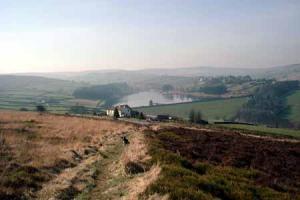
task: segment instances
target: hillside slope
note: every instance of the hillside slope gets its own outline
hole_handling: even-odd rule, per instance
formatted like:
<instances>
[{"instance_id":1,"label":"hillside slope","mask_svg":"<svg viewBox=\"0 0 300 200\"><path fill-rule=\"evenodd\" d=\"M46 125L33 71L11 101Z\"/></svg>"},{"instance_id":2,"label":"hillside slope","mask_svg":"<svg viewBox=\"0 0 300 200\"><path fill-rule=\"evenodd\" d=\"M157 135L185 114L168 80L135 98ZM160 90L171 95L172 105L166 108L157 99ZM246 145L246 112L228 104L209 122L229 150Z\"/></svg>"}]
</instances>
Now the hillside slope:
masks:
<instances>
[{"instance_id":1,"label":"hillside slope","mask_svg":"<svg viewBox=\"0 0 300 200\"><path fill-rule=\"evenodd\" d=\"M0 75L0 109L7 109L18 110L24 108L30 110L34 110L36 105L43 104L50 111L66 113L70 107L76 103L69 101L69 100L73 99L72 92L77 88L85 85L85 84L69 81L50 78L39 77L35 76L24 76L4 75Z\"/></svg>"},{"instance_id":2,"label":"hillside slope","mask_svg":"<svg viewBox=\"0 0 300 200\"><path fill-rule=\"evenodd\" d=\"M272 78L280 80L300 80L300 64L291 64L291 65L268 67L270 68L261 68L257 67L249 68L240 68L208 67L202 66L196 67L174 68L158 68L138 70L107 70L89 71L83 72L49 73L32 73L26 75L34 76L39 76L53 78L57 78L65 80L81 81L94 84L104 84L117 82L138 83L143 83L144 81L153 83L157 80L164 81L165 78L180 77L181 79L193 77L206 76L237 76L245 76L249 75L255 78ZM186 82L189 79L185 79ZM27 74L20 74L25 75Z\"/></svg>"},{"instance_id":3,"label":"hillside slope","mask_svg":"<svg viewBox=\"0 0 300 200\"><path fill-rule=\"evenodd\" d=\"M258 77L269 78L273 78L279 80L300 80L300 64L295 64L291 65L283 66L278 67L270 68L264 71L263 73L259 74L258 73Z\"/></svg>"},{"instance_id":4,"label":"hillside slope","mask_svg":"<svg viewBox=\"0 0 300 200\"><path fill-rule=\"evenodd\" d=\"M70 81L61 80L57 79L41 77L37 76L26 76L4 75L0 75L0 91L13 90L27 90L48 91L58 91L68 93L70 94L75 88L81 86L82 84Z\"/></svg>"},{"instance_id":5,"label":"hillside slope","mask_svg":"<svg viewBox=\"0 0 300 200\"><path fill-rule=\"evenodd\" d=\"M147 172L140 163L145 162L149 159L143 136L140 129L134 125L110 120L101 120L85 118L44 114L26 112L0 112L0 153L1 157L0 164L0 199L71 199L75 198L82 199L119 199L122 195L122 199L136 199L158 176L160 169L157 165L147 167ZM125 147L122 143L121 136L127 136L131 143Z\"/></svg>"},{"instance_id":6,"label":"hillside slope","mask_svg":"<svg viewBox=\"0 0 300 200\"><path fill-rule=\"evenodd\" d=\"M169 194L170 199L212 200L215 199L244 199L242 200L265 199L279 200L286 199L300 199L300 193L299 189L300 179L300 171L296 163L300 161L299 155L300 151L299 141L290 142L277 140L269 138L262 138L249 135L243 135L238 132L234 132L226 130L201 127L167 127L156 128L146 133L148 139L150 144L150 152L153 158L154 162L160 162L162 170L161 174L157 181L148 188L147 194L159 193L161 195Z\"/></svg>"},{"instance_id":7,"label":"hillside slope","mask_svg":"<svg viewBox=\"0 0 300 200\"><path fill-rule=\"evenodd\" d=\"M300 194L299 188L300 172L298 167L300 150L299 140L281 139L257 136L227 129L226 130L215 127L188 127L182 124L146 123L132 123L107 119L33 113L29 112L0 112L0 156L0 199L122 199L126 200L145 199L214 199L283 199L297 199ZM123 146L121 136L127 136L129 144Z\"/></svg>"}]
</instances>

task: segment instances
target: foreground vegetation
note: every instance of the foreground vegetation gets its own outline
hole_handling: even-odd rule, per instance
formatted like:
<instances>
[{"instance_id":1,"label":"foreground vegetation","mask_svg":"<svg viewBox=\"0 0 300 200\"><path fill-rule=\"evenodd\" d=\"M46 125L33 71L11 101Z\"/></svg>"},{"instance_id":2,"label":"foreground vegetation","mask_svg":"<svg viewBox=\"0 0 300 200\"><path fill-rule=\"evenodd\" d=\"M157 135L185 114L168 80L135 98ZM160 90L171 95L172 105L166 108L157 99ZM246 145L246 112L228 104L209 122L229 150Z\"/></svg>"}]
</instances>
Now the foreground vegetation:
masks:
<instances>
[{"instance_id":1,"label":"foreground vegetation","mask_svg":"<svg viewBox=\"0 0 300 200\"><path fill-rule=\"evenodd\" d=\"M146 132L149 141L150 153L152 157L152 162L161 164L162 170L159 179L148 188L145 194L151 194L158 193L161 195L168 195L170 199L193 199L197 200L222 199L241 199L245 200L260 199L276 199L280 200L285 199L299 198L299 190L295 191L293 184L299 184L298 180L293 177L289 178L295 182L284 185L280 177L276 183L266 179L266 172L259 171L259 168L263 169L264 167L269 168L268 163L258 164L258 166L254 163L250 164L252 159L258 159L253 162L264 162L259 160L262 158L257 158L254 152L248 151L244 153L250 157L239 157L243 155L238 153L230 153L232 148L240 152L246 151L241 147L235 147L230 143L234 142L233 138L224 140L226 145L221 148L224 143L217 144L218 139L209 133L202 135L198 132L187 131L183 129L173 130L165 129L167 130L151 131ZM299 176L299 171L294 164L295 173ZM258 140L252 144L259 146ZM278 176L285 176L285 174L281 174ZM267 159L277 159L275 158L264 158ZM289 162L285 160L280 162ZM276 173L268 171L267 173ZM209 141L210 144L204 143ZM200 149L204 151L202 154ZM271 182L276 185L270 184Z\"/></svg>"},{"instance_id":2,"label":"foreground vegetation","mask_svg":"<svg viewBox=\"0 0 300 200\"><path fill-rule=\"evenodd\" d=\"M153 194L159 195L160 200L165 194L171 199L291 199L299 199L300 172L298 167L300 150L299 143L291 142L281 142L273 140L265 140L253 137L246 137L229 129L220 129L213 127L189 128L175 127L164 124L162 129L161 124L150 125L149 129L142 125L136 125L114 120L85 118L43 113L21 112L0 112L0 172L1 176L0 187L0 199L96 199L100 197L107 199L135 199L139 196L146 199ZM130 143L122 146L121 136L128 136Z\"/></svg>"},{"instance_id":3,"label":"foreground vegetation","mask_svg":"<svg viewBox=\"0 0 300 200\"><path fill-rule=\"evenodd\" d=\"M11 112L0 112L0 172L1 176L0 187L0 199L33 199L31 198L46 199L47 194L51 196L53 192L61 193L62 195L69 194L68 199L72 199L72 195L77 194L82 188L82 182L89 184L92 180L91 176L96 172L92 166L97 163L105 152L106 148L111 147L108 143L114 142L121 145L119 137L120 131L128 131L132 126L105 120L97 120L47 114L42 114L27 112ZM57 182L48 182L56 178ZM49 183L48 187L44 187L44 183Z\"/></svg>"},{"instance_id":4,"label":"foreground vegetation","mask_svg":"<svg viewBox=\"0 0 300 200\"><path fill-rule=\"evenodd\" d=\"M162 105L149 107L145 107L135 108L139 111L148 114L154 114L152 115L161 114L167 114L185 119L188 119L190 111L193 110L196 112L200 111L202 114L204 119L211 120L222 120L231 119L241 107L247 100L247 98L233 98L229 99L213 100L208 101L198 102L184 103L169 105Z\"/></svg>"}]
</instances>

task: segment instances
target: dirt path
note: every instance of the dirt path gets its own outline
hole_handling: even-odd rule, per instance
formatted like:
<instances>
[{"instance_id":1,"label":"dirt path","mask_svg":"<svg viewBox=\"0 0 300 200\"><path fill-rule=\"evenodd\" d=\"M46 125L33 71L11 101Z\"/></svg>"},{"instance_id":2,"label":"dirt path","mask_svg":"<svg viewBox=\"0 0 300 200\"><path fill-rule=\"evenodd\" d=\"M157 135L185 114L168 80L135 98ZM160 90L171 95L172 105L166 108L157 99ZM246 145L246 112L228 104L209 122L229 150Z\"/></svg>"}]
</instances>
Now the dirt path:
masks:
<instances>
[{"instance_id":1,"label":"dirt path","mask_svg":"<svg viewBox=\"0 0 300 200\"><path fill-rule=\"evenodd\" d=\"M139 195L144 192L147 187L157 178L160 172L160 166L152 166L149 170L136 174L129 174L131 175L125 173L125 166L129 161L137 163L142 163L146 161L150 158L147 153L147 147L146 147L143 134L139 131L129 134L129 138L130 144L125 146L125 147L119 144L116 147L101 164L99 167L100 171L99 175L95 181L95 185L92 189L81 194L78 199L106 200L111 199L118 199L129 200L138 199Z\"/></svg>"},{"instance_id":2,"label":"dirt path","mask_svg":"<svg viewBox=\"0 0 300 200\"><path fill-rule=\"evenodd\" d=\"M78 165L74 167L68 168L64 170L60 173L53 179L49 182L45 183L40 191L37 193L36 198L44 200L53 199L71 199L75 197L80 193L94 181L94 177L97 175L98 171L97 167L106 157L106 153L115 147L120 141L120 135L123 133L113 133L110 137L106 137L101 147L92 146L86 149L86 155L82 156L82 158Z\"/></svg>"},{"instance_id":3,"label":"dirt path","mask_svg":"<svg viewBox=\"0 0 300 200\"><path fill-rule=\"evenodd\" d=\"M114 134L107 138L107 141L103 141L103 146L87 156L75 167L66 169L59 174L54 179L49 182L44 184L42 189L36 195L37 199L47 200L64 199L92 199L90 200L99 199L138 199L139 195L144 192L148 185L155 181L160 172L160 166L154 166L149 169L145 169L143 172L135 174L129 174L125 173L125 167L127 162L143 163L150 159L149 155L147 153L147 147L145 143L145 139L141 129L137 129L131 132ZM120 136L125 134L129 137L130 144L125 146L122 143Z\"/></svg>"}]
</instances>

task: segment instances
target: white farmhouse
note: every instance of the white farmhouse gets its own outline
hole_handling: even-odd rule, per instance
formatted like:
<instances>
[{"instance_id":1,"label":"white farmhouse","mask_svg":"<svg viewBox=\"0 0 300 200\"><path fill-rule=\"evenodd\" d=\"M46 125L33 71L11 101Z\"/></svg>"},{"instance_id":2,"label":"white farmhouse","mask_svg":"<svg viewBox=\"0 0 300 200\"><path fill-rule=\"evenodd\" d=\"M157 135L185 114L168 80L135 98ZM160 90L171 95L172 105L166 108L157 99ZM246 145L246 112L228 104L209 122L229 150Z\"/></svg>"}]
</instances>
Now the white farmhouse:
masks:
<instances>
[{"instance_id":1,"label":"white farmhouse","mask_svg":"<svg viewBox=\"0 0 300 200\"><path fill-rule=\"evenodd\" d=\"M118 106L110 108L111 109L107 109L106 113L108 114L106 115L113 117L114 115L115 108L117 108L120 117L131 117L132 111L132 109L127 105L118 105Z\"/></svg>"}]
</instances>

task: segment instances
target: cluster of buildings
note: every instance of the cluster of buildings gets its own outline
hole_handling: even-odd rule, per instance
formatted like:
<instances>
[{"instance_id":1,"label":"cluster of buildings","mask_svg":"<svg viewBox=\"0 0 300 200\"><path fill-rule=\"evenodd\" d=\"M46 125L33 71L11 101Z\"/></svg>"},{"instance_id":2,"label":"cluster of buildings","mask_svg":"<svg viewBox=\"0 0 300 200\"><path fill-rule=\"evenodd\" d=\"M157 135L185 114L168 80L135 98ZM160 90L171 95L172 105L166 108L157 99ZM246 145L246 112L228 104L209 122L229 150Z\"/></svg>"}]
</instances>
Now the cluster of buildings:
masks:
<instances>
[{"instance_id":1,"label":"cluster of buildings","mask_svg":"<svg viewBox=\"0 0 300 200\"><path fill-rule=\"evenodd\" d=\"M114 113L116 109L118 111L119 117L132 117L133 113L133 112L132 108L127 105L119 105L115 107L112 107L106 110L107 117L108 116L113 117L115 113Z\"/></svg>"},{"instance_id":2,"label":"cluster of buildings","mask_svg":"<svg viewBox=\"0 0 300 200\"><path fill-rule=\"evenodd\" d=\"M115 115L115 111L117 111L120 118L130 118L138 115L139 113L131 108L130 106L126 105L117 105L119 106L112 107L106 110L106 115L112 117L116 116ZM147 115L144 117L148 120L157 121L169 120L174 119L168 115Z\"/></svg>"}]
</instances>

